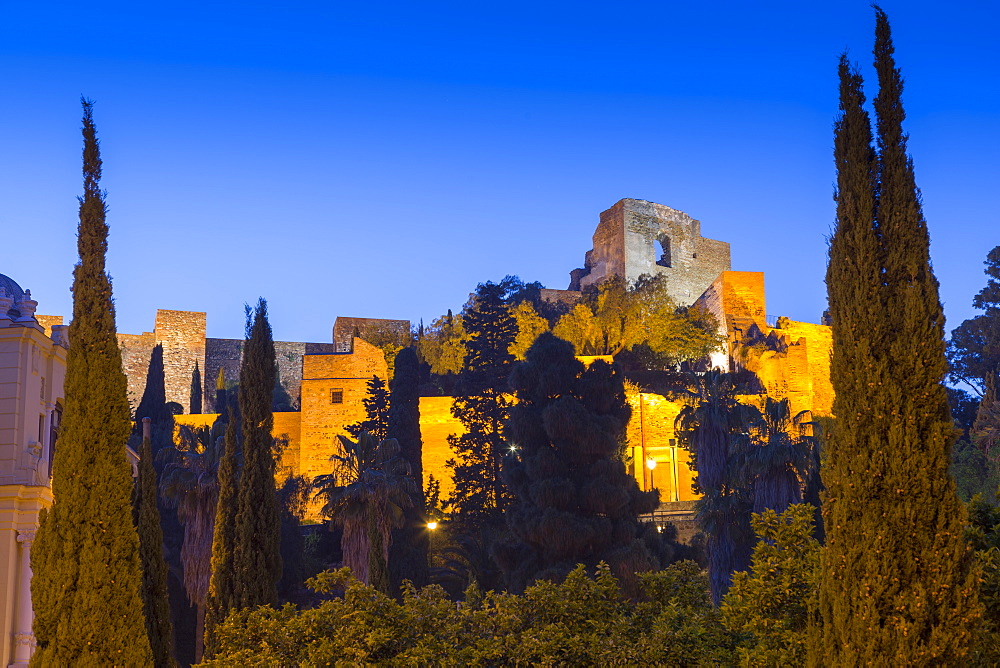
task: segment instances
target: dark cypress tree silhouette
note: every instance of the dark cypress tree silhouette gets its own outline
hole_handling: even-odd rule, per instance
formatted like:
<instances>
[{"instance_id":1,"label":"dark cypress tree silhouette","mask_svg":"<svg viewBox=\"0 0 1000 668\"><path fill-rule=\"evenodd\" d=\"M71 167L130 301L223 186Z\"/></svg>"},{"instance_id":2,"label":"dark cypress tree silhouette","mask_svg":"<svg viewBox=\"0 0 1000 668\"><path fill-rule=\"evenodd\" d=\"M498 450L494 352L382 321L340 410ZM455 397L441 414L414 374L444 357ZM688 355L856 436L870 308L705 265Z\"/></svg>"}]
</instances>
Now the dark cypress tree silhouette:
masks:
<instances>
[{"instance_id":1,"label":"dark cypress tree silhouette","mask_svg":"<svg viewBox=\"0 0 1000 668\"><path fill-rule=\"evenodd\" d=\"M507 500L501 476L501 465L505 452L503 429L511 405L505 395L508 389L507 380L515 360L509 349L517 334L517 325L505 301L507 289L504 282L497 284L486 282L477 287L472 306L464 314L463 323L469 337L463 372L453 407L453 413L467 430L464 435L448 437L456 456L447 463L454 473L455 489L449 501L450 506L466 521L481 518L499 519Z\"/></svg>"},{"instance_id":2,"label":"dark cypress tree silhouette","mask_svg":"<svg viewBox=\"0 0 1000 668\"><path fill-rule=\"evenodd\" d=\"M31 557L33 576L31 585L34 614L33 628L37 643L32 666L115 665L150 665L153 658L144 622L138 536L132 521L131 504L132 476L125 449L131 427L126 385L116 331L111 282L105 268L108 230L104 197L99 185L102 165L93 117L93 102L83 99L83 157L84 195L80 199L78 238L79 261L74 271L74 302L65 383L65 410L53 466L53 507L43 514Z\"/></svg>"},{"instance_id":3,"label":"dark cypress tree silhouette","mask_svg":"<svg viewBox=\"0 0 1000 668\"><path fill-rule=\"evenodd\" d=\"M362 432L367 432L373 435L379 441L387 439L388 417L390 406L390 393L386 386L385 381L374 375L367 383L367 392L362 401L366 414L365 420L346 426L345 430L356 440Z\"/></svg>"},{"instance_id":4,"label":"dark cypress tree silhouette","mask_svg":"<svg viewBox=\"0 0 1000 668\"><path fill-rule=\"evenodd\" d=\"M198 361L197 361L192 374L192 378L189 405L189 414L201 414L203 410L203 401L202 378Z\"/></svg>"},{"instance_id":5,"label":"dark cypress tree silhouette","mask_svg":"<svg viewBox=\"0 0 1000 668\"><path fill-rule=\"evenodd\" d=\"M280 543L282 566L282 576L277 586L279 598L287 603L303 583L306 576L305 570L304 541L300 526L310 495L309 481L304 476L288 476L278 491L281 535Z\"/></svg>"},{"instance_id":6,"label":"dark cypress tree silhouette","mask_svg":"<svg viewBox=\"0 0 1000 668\"><path fill-rule=\"evenodd\" d=\"M275 483L276 464L274 454L272 395L276 373L275 350L270 326L268 322L266 301L261 298L254 309L252 321L248 309L247 332L240 373L239 398L242 426L242 468L239 479L235 524L233 569L235 577L236 608L244 608L275 604L277 599L276 586L281 577L280 538L280 519Z\"/></svg>"},{"instance_id":7,"label":"dark cypress tree silhouette","mask_svg":"<svg viewBox=\"0 0 1000 668\"><path fill-rule=\"evenodd\" d=\"M513 454L505 460L505 477L514 501L505 515L511 539L498 546L494 553L512 591L520 592L537 580L561 581L581 562L593 570L602 561L608 564L628 595L638 595L637 573L663 567L660 542L650 524L643 528L637 516L655 510L659 503L659 491L641 492L634 478L627 473L622 457L625 430L631 411L626 401L622 375L602 360L587 368L574 357L573 345L544 332L527 352L526 361L517 365L510 379L518 401L511 409L509 434Z\"/></svg>"},{"instance_id":8,"label":"dark cypress tree silhouette","mask_svg":"<svg viewBox=\"0 0 1000 668\"><path fill-rule=\"evenodd\" d=\"M420 427L419 392L420 380L420 364L415 347L408 347L399 351L395 358L395 372L392 383L387 421L387 437L397 440L400 450L400 456L408 462L415 485L411 506L404 508L404 523L402 527L393 531L389 560L391 590L397 593L403 580L409 580L418 588L428 583L428 561L429 541L422 478L422 441Z\"/></svg>"},{"instance_id":9,"label":"dark cypress tree silhouette","mask_svg":"<svg viewBox=\"0 0 1000 668\"><path fill-rule=\"evenodd\" d=\"M691 379L694 389L690 402L682 410L677 419L677 428L683 444L692 454L692 467L697 471L695 489L703 495L697 504L697 521L706 536L709 579L713 602L718 605L730 586L733 572L748 570L753 546L753 534L750 519L755 493L752 478L743 460L749 446L744 435L759 418L759 412L753 408L736 400L747 379L736 373L726 373L714 369L703 374L694 374Z\"/></svg>"},{"instance_id":10,"label":"dark cypress tree silhouette","mask_svg":"<svg viewBox=\"0 0 1000 668\"><path fill-rule=\"evenodd\" d=\"M153 655L153 665L157 668L170 668L176 665L173 654L173 632L167 587L167 568L163 552L163 535L160 524L160 515L157 502L158 488L157 476L153 464L151 419L143 417L139 422L144 433L140 449L139 473L134 490L133 509L133 518L139 537L140 560L142 568L142 595L146 629Z\"/></svg>"},{"instance_id":11,"label":"dark cypress tree silhouette","mask_svg":"<svg viewBox=\"0 0 1000 668\"><path fill-rule=\"evenodd\" d=\"M218 471L219 490L213 537L211 565L212 571L206 605L204 627L203 656L210 659L217 649L215 629L225 618L229 611L237 607L237 585L234 567L235 547L235 525L238 508L239 479L242 459L240 430L241 422L238 405L234 405L232 410L225 409L230 421L224 425L223 452Z\"/></svg>"},{"instance_id":12,"label":"dark cypress tree silhouette","mask_svg":"<svg viewBox=\"0 0 1000 668\"><path fill-rule=\"evenodd\" d=\"M963 538L964 513L948 470L954 430L942 381L946 372L943 337L944 320L929 256L929 239L902 127L901 78L895 65L887 16L876 6L875 65L880 82L875 104L878 133L878 160L873 159L869 121L862 107L861 77L841 58L841 116L836 125L835 156L838 169L837 224L831 243L827 278L834 345L831 376L836 395L833 411L838 418L824 463L826 548L821 557L818 628L810 645L810 662L816 665L959 665L968 652L980 611L970 549Z\"/></svg>"}]
</instances>

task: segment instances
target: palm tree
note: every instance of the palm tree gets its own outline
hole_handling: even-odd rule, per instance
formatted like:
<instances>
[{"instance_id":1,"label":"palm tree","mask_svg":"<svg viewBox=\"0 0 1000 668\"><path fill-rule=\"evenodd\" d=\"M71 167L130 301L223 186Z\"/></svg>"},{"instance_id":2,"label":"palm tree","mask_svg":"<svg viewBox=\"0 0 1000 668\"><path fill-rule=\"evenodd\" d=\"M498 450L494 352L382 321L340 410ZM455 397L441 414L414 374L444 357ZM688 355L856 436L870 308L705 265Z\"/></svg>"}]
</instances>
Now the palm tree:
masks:
<instances>
[{"instance_id":1,"label":"palm tree","mask_svg":"<svg viewBox=\"0 0 1000 668\"><path fill-rule=\"evenodd\" d=\"M746 467L741 465L740 451L744 449L751 426L759 422L759 412L755 407L741 403L736 398L749 378L745 373L728 373L714 369L702 374L690 374L689 381L692 387L688 401L677 417L677 431L683 445L691 452L692 466L697 472L695 483L696 490L703 494L696 507L698 523L707 536L709 576L713 600L717 606L730 586L732 572L749 568L753 537L749 519L753 501L753 481L746 476Z\"/></svg>"},{"instance_id":2,"label":"palm tree","mask_svg":"<svg viewBox=\"0 0 1000 668\"><path fill-rule=\"evenodd\" d=\"M803 487L815 464L813 454L815 439L805 432L809 413L804 411L792 417L788 398L777 400L766 396L763 410L750 432L751 443L741 449L744 455L747 477L753 479L754 498L753 513L760 513L769 508L780 514L792 504L801 503Z\"/></svg>"},{"instance_id":3,"label":"palm tree","mask_svg":"<svg viewBox=\"0 0 1000 668\"><path fill-rule=\"evenodd\" d=\"M324 502L321 513L343 529L341 545L344 565L350 568L357 579L374 587L385 594L389 594L388 557L392 529L402 525L404 509L410 506L416 487L408 462L401 457L398 442L394 439L380 440L370 433L362 432L356 442L339 435L343 452L330 458L334 465L331 474L317 476L313 483L317 498Z\"/></svg>"},{"instance_id":4,"label":"palm tree","mask_svg":"<svg viewBox=\"0 0 1000 668\"><path fill-rule=\"evenodd\" d=\"M181 550L181 561L183 568L183 582L189 601L197 607L195 661L201 661L205 607L211 573L211 558L215 518L219 489L217 473L223 450L222 437L214 438L207 427L196 430L181 427L181 445L177 448L165 448L161 453L170 458L164 467L160 485L160 494L167 504L177 509L177 517L183 528L183 540Z\"/></svg>"}]
</instances>

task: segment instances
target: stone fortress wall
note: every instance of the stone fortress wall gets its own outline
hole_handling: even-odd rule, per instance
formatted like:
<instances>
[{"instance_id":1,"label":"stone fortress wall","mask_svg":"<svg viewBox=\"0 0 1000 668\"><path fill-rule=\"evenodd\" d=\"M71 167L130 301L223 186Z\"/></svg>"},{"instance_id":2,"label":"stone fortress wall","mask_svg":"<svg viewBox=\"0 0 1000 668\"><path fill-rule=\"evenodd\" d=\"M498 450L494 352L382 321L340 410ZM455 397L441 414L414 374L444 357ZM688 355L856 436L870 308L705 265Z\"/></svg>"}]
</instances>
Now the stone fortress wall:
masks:
<instances>
[{"instance_id":1,"label":"stone fortress wall","mask_svg":"<svg viewBox=\"0 0 1000 668\"><path fill-rule=\"evenodd\" d=\"M727 345L713 357L713 365L726 369L745 368L756 372L770 396L789 399L794 413L809 409L815 415L830 415L833 395L829 380L830 327L780 318L768 326L763 273L730 271L729 244L701 237L700 223L682 212L651 202L625 199L603 213L585 269L572 272L572 290L546 290L543 297L572 303L579 299L579 289L616 274L632 280L644 273L665 274L672 297L681 305L695 304L715 315ZM280 465L280 475L299 474L311 477L331 471L330 457L339 447L337 434L346 434L343 428L364 418L363 399L372 374L386 380L386 361L380 349L352 335L354 331L409 326L409 322L338 317L332 343L276 343L280 381L301 410L275 414L274 434L288 440ZM679 446L674 424L683 403L657 394L641 392L628 396L633 410L627 433L630 470L643 489L659 488L663 502L688 514L695 497L688 453ZM202 351L205 410L213 409L216 378L221 367L228 382L237 380L242 340L230 339L197 339L197 326L204 333L204 314L183 314L172 310L165 318L158 312L155 332L130 337L122 334L123 347L134 352L161 340L175 343L170 349L182 362L168 365L168 372L177 376L167 386L183 387L185 407L191 372L183 367ZM432 474L441 484L443 497L454 487L445 461L453 456L447 436L461 433L462 426L451 414L452 397L423 397L420 402L425 485ZM134 361L129 367L130 385L138 402L147 367ZM178 424L210 424L215 415L178 416ZM187 328L184 334L170 335L164 331L172 327Z\"/></svg>"},{"instance_id":2,"label":"stone fortress wall","mask_svg":"<svg viewBox=\"0 0 1000 668\"><path fill-rule=\"evenodd\" d=\"M158 344L163 346L166 400L180 404L186 413L190 412L190 393L192 376L196 361L204 374L206 343L206 312L157 310L153 331L135 335L118 333L118 337L123 356L123 365L128 381L129 400L133 410L138 404L145 388L145 378L153 348Z\"/></svg>"},{"instance_id":3,"label":"stone fortress wall","mask_svg":"<svg viewBox=\"0 0 1000 668\"><path fill-rule=\"evenodd\" d=\"M157 310L154 331L135 335L119 333L118 337L123 355L123 365L128 381L129 400L133 410L138 404L145 388L145 379L153 347L158 344L163 345L165 381L167 401L178 402L189 413L190 392L193 373L196 361L201 372L203 389L203 411L211 412L215 410L215 392L218 375L221 368L226 382L230 386L238 382L243 339L206 338L206 312ZM275 346L279 380L295 408L299 407L302 378L302 359L304 355L333 353L335 349L334 343L281 342L276 340Z\"/></svg>"}]
</instances>

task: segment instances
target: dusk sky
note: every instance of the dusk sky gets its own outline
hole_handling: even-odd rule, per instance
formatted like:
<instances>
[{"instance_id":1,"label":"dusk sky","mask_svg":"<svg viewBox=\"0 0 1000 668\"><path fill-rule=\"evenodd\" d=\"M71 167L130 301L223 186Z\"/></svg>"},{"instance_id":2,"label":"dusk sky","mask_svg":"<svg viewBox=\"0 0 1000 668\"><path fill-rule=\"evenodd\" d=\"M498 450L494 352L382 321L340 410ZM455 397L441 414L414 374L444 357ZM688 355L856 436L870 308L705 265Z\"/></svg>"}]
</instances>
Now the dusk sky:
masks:
<instances>
[{"instance_id":1,"label":"dusk sky","mask_svg":"<svg viewBox=\"0 0 1000 668\"><path fill-rule=\"evenodd\" d=\"M113 278L120 332L151 331L156 308L207 311L209 337L242 337L244 303L267 298L276 340L328 342L337 315L432 320L450 308L458 311L477 283L511 274L555 288L567 288L570 270L582 264L601 211L625 197L651 200L683 211L702 222L702 235L732 243L733 270L766 271L767 313L816 323L825 307L826 241L834 221L832 127L837 110L837 58L845 48L864 69L869 97L875 93L871 51L874 16L868 1L651 3L287 2L4 2L0 55L7 157L0 168L2 247L1 271L33 291L40 313L70 315L81 161L80 94L92 97L103 154L111 231L108 265ZM1000 39L1000 3L986 0L942 3L885 1L905 82L906 127L932 238L932 254L950 329L972 314L971 298L985 283L982 260L1000 241Z\"/></svg>"}]
</instances>

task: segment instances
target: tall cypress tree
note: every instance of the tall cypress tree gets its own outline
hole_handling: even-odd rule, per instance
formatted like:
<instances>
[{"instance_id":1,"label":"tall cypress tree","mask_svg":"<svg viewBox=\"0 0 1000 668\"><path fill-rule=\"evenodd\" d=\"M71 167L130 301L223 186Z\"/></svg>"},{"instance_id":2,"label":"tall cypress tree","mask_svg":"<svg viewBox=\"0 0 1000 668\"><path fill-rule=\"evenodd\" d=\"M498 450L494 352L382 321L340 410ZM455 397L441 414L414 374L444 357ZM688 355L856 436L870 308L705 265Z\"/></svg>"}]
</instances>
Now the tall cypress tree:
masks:
<instances>
[{"instance_id":1,"label":"tall cypress tree","mask_svg":"<svg viewBox=\"0 0 1000 668\"><path fill-rule=\"evenodd\" d=\"M143 417L139 422L144 431L140 451L139 472L134 491L133 519L139 536L140 558L142 569L142 594L146 629L153 654L153 665L157 668L171 668L176 665L173 655L173 632L167 587L167 568L163 552L163 538L157 501L158 486L156 472L154 468L151 438L151 420Z\"/></svg>"},{"instance_id":2,"label":"tall cypress tree","mask_svg":"<svg viewBox=\"0 0 1000 668\"><path fill-rule=\"evenodd\" d=\"M234 566L235 544L235 523L238 510L238 499L241 453L240 422L237 405L233 410L217 407L230 417L223 435L223 452L217 475L219 488L212 547L210 584L206 604L204 627L204 655L207 659L213 656L217 648L215 629L225 618L229 611L237 606L236 584Z\"/></svg>"},{"instance_id":3,"label":"tall cypress tree","mask_svg":"<svg viewBox=\"0 0 1000 668\"><path fill-rule=\"evenodd\" d=\"M415 347L408 347L399 351L395 358L395 372L391 385L388 416L387 437L396 439L400 448L400 456L408 462L415 483L411 506L404 508L404 522L402 527L394 530L389 559L391 591L397 592L403 580L409 580L419 588L428 582L428 564L429 536L426 526L425 501L422 483L422 440L420 428L419 392L420 380L420 364Z\"/></svg>"},{"instance_id":4,"label":"tall cypress tree","mask_svg":"<svg viewBox=\"0 0 1000 668\"><path fill-rule=\"evenodd\" d=\"M863 109L862 78L841 58L841 116L836 125L835 157L838 170L837 225L831 244L827 280L834 341L831 376L836 395L834 411L838 418L824 465L826 548L821 558L818 629L810 648L810 661L817 665L956 665L967 654L980 610L971 553L963 538L964 513L948 471L953 431L943 380L946 370L943 337L943 315L929 258L929 239L902 127L901 78L894 61L887 16L876 6L875 66L880 80L877 100L878 156L872 151L870 123Z\"/></svg>"},{"instance_id":5,"label":"tall cypress tree","mask_svg":"<svg viewBox=\"0 0 1000 668\"><path fill-rule=\"evenodd\" d=\"M105 269L108 230L104 197L99 184L102 166L92 112L93 102L83 99L83 157L84 195L80 199L78 238L80 260L74 271L74 302L65 383L65 407L59 442L53 465L54 507L42 513L40 529L32 553L34 626L37 648L31 660L34 666L112 665L125 666L151 665L153 658L144 622L138 536L132 521L131 505L132 475L125 449L131 427L125 377L117 339L110 278Z\"/></svg>"},{"instance_id":6,"label":"tall cypress tree","mask_svg":"<svg viewBox=\"0 0 1000 668\"><path fill-rule=\"evenodd\" d=\"M196 364L192 376L189 406L189 414L201 414L203 410L202 405L203 401L202 398L203 394L202 389L202 378L198 361L196 359Z\"/></svg>"},{"instance_id":7,"label":"tall cypress tree","mask_svg":"<svg viewBox=\"0 0 1000 668\"><path fill-rule=\"evenodd\" d=\"M277 600L276 586L281 577L280 538L280 519L275 481L276 463L274 457L272 395L276 374L275 350L265 300L260 298L251 318L248 311L247 333L240 372L239 401L241 415L243 464L239 480L235 529L233 567L236 585L236 605L241 608L275 604Z\"/></svg>"}]
</instances>

